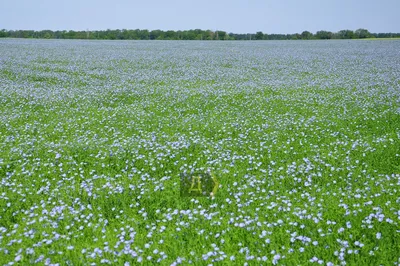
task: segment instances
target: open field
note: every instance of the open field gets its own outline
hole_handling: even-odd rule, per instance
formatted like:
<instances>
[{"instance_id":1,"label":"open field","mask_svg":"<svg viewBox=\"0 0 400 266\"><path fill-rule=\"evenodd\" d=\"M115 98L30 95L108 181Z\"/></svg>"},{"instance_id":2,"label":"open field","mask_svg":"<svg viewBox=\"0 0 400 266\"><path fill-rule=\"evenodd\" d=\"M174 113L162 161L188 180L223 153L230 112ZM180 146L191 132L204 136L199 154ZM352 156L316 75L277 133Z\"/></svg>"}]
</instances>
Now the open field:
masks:
<instances>
[{"instance_id":1,"label":"open field","mask_svg":"<svg viewBox=\"0 0 400 266\"><path fill-rule=\"evenodd\" d=\"M0 265L54 264L67 265L134 265L138 264L251 265L400 265L400 41L349 41L191 42L12 40L0 40ZM221 185L214 197L180 197L180 173L205 172L211 168Z\"/></svg>"},{"instance_id":2,"label":"open field","mask_svg":"<svg viewBox=\"0 0 400 266\"><path fill-rule=\"evenodd\" d=\"M361 40L365 40L369 41L374 40L378 41L380 40L384 41L382 40L390 40L394 41L396 40L400 40L400 38L398 37L388 37L386 38L372 38L358 39Z\"/></svg>"}]
</instances>

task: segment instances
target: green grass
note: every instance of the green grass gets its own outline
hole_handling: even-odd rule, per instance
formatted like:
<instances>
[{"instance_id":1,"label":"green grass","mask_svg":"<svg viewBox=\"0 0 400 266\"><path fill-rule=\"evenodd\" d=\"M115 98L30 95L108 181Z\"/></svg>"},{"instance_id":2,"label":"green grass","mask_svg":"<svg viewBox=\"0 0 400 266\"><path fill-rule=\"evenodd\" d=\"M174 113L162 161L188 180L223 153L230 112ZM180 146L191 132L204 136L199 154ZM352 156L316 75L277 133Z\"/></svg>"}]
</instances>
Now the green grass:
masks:
<instances>
[{"instance_id":1,"label":"green grass","mask_svg":"<svg viewBox=\"0 0 400 266\"><path fill-rule=\"evenodd\" d=\"M69 42L66 46L72 45L81 61L89 53L88 65L78 64L59 50L48 50L39 43L37 49L52 59L37 58L27 64L28 56L21 50L13 56L20 59L0 71L0 78L8 84L1 92L0 161L0 265L13 262L18 265L32 264L41 257L62 265L82 265L108 263L121 266L126 262L136 265L140 256L144 265L156 264L169 265L181 258L184 264L205 265L273 264L275 255L281 257L274 262L284 265L308 265L313 257L338 265L344 260L349 265L391 265L399 261L400 241L399 229L400 131L399 105L394 99L399 93L390 89L397 84L394 72L384 77L389 83L380 82L373 66L333 56L325 51L325 47L305 47L320 52L317 62L310 51L293 60L297 47L270 46L271 54L260 44L249 47L232 44L246 56L241 62L231 58L221 45L204 50L201 42L193 45L204 58L198 60L189 53L182 54L167 44L156 44L149 48L140 42L135 53L120 45L102 47L94 41L88 49ZM180 197L180 173L185 172L205 172L210 168L221 184L216 197ZM336 67L334 75L323 74L319 64ZM354 48L344 43L342 53L354 54ZM346 86L338 78L352 71ZM121 54L128 59L102 59ZM181 78L186 75L184 70L193 71L193 77ZM270 63L278 59L280 72ZM360 68L365 75L362 82L357 73ZM379 65L384 58L374 58L375 65ZM68 69L75 67L79 69L60 71L56 66ZM11 44L1 51L14 51ZM359 58L360 62L372 60L366 56ZM88 73L96 68L106 73ZM36 69L34 63L39 63L46 68ZM394 51L386 47L388 56ZM311 67L307 72L298 68Z\"/></svg>"},{"instance_id":2,"label":"green grass","mask_svg":"<svg viewBox=\"0 0 400 266\"><path fill-rule=\"evenodd\" d=\"M400 37L389 37L387 38L369 38L359 39L362 40L399 40L400 38Z\"/></svg>"}]
</instances>

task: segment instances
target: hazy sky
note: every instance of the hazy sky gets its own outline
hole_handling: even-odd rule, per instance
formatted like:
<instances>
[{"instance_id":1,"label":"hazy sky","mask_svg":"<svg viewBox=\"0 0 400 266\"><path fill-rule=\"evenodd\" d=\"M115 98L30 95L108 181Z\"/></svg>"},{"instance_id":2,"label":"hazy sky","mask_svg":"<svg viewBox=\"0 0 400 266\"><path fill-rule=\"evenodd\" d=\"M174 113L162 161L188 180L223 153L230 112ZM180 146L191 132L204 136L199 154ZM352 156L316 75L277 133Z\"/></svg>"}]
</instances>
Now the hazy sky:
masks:
<instances>
[{"instance_id":1,"label":"hazy sky","mask_svg":"<svg viewBox=\"0 0 400 266\"><path fill-rule=\"evenodd\" d=\"M183 30L187 29L222 30L235 33L253 33L260 30L266 33L300 33L306 29L314 33L319 30L338 31L342 29L352 29L365 28L372 32L400 32L400 0L246 0L132 0L4 0L0 0L0 28L11 30L22 29L32 29L37 30L48 29L55 30L138 29Z\"/></svg>"}]
</instances>

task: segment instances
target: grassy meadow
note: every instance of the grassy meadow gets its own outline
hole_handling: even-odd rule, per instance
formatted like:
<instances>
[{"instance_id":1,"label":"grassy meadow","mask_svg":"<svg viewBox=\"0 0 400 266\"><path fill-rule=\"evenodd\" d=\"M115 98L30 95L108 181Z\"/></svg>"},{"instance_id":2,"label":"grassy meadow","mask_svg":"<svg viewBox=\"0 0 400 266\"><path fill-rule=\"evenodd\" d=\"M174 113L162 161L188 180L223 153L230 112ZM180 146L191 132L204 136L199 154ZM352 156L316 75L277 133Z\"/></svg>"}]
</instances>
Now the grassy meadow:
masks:
<instances>
[{"instance_id":1,"label":"grassy meadow","mask_svg":"<svg viewBox=\"0 0 400 266\"><path fill-rule=\"evenodd\" d=\"M0 265L179 265L400 265L400 41L262 41L258 42L156 41L4 40L0 41ZM180 197L180 174L187 173L212 171L220 183L217 193L212 197Z\"/></svg>"}]
</instances>

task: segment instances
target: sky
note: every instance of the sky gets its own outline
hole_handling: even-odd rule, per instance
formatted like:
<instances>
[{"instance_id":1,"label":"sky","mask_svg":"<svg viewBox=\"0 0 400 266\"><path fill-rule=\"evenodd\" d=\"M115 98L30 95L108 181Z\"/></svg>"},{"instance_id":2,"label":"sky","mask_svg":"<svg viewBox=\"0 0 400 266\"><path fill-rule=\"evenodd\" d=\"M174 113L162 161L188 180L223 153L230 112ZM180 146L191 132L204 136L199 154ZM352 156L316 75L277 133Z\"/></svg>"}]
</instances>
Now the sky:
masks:
<instances>
[{"instance_id":1,"label":"sky","mask_svg":"<svg viewBox=\"0 0 400 266\"><path fill-rule=\"evenodd\" d=\"M15 30L42 30L46 29L55 30L100 30L111 29L186 30L190 29L219 30L235 33L253 33L260 31L267 33L300 33L307 30L313 33L320 30L336 32L343 29L355 30L363 27L373 33L384 32L400 32L400 0L233 0L109 0L0 0L0 29Z\"/></svg>"}]
</instances>

